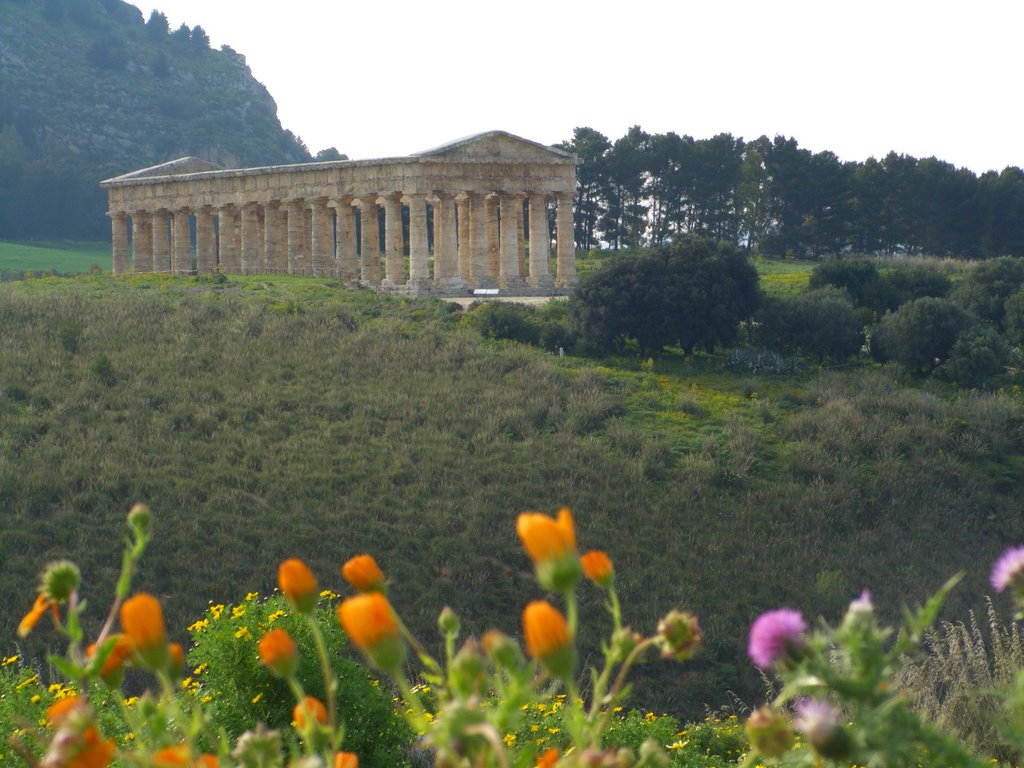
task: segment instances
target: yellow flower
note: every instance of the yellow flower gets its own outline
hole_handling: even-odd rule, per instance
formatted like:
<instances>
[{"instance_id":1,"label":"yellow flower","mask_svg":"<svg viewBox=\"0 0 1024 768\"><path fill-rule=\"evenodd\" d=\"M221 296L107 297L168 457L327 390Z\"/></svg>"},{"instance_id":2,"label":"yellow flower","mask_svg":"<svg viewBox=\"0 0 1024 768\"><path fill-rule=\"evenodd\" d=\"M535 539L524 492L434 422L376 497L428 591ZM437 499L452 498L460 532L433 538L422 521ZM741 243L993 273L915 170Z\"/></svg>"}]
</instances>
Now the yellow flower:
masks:
<instances>
[{"instance_id":1,"label":"yellow flower","mask_svg":"<svg viewBox=\"0 0 1024 768\"><path fill-rule=\"evenodd\" d=\"M244 599L245 602L250 602L259 597L259 592L248 592Z\"/></svg>"},{"instance_id":2,"label":"yellow flower","mask_svg":"<svg viewBox=\"0 0 1024 768\"><path fill-rule=\"evenodd\" d=\"M238 639L247 639L251 637L250 630L246 627L243 626L234 633L234 637Z\"/></svg>"},{"instance_id":3,"label":"yellow flower","mask_svg":"<svg viewBox=\"0 0 1024 768\"><path fill-rule=\"evenodd\" d=\"M516 743L517 739L517 735L514 733L507 733L503 738L504 743L508 746L512 746Z\"/></svg>"},{"instance_id":4,"label":"yellow flower","mask_svg":"<svg viewBox=\"0 0 1024 768\"><path fill-rule=\"evenodd\" d=\"M261 692L257 694L251 699L251 703L254 704L258 703L262 698L263 697L263 693Z\"/></svg>"},{"instance_id":5,"label":"yellow flower","mask_svg":"<svg viewBox=\"0 0 1024 768\"><path fill-rule=\"evenodd\" d=\"M225 608L224 604L217 604L215 605L211 605L210 610L209 608L212 617L215 621L219 620Z\"/></svg>"},{"instance_id":6,"label":"yellow flower","mask_svg":"<svg viewBox=\"0 0 1024 768\"><path fill-rule=\"evenodd\" d=\"M349 584L360 592L383 591L385 584L384 574L373 557L368 554L361 554L350 559L342 566L342 575Z\"/></svg>"},{"instance_id":7,"label":"yellow flower","mask_svg":"<svg viewBox=\"0 0 1024 768\"><path fill-rule=\"evenodd\" d=\"M241 605L237 605L232 608L231 619L236 619L240 618L244 616L246 612L245 606Z\"/></svg>"},{"instance_id":8,"label":"yellow flower","mask_svg":"<svg viewBox=\"0 0 1024 768\"><path fill-rule=\"evenodd\" d=\"M318 590L318 584L317 580L306 564L298 558L292 558L280 563L278 577L278 584L281 591L295 608L301 613L309 613L316 604Z\"/></svg>"}]
</instances>

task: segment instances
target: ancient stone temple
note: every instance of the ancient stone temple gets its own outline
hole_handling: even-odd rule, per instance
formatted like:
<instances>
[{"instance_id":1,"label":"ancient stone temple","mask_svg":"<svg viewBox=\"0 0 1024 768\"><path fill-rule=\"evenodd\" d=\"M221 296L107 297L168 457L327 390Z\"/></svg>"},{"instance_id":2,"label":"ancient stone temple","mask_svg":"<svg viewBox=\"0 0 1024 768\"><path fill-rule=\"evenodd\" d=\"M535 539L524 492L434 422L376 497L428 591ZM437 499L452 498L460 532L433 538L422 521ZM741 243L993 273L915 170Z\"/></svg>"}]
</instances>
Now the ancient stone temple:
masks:
<instances>
[{"instance_id":1,"label":"ancient stone temple","mask_svg":"<svg viewBox=\"0 0 1024 768\"><path fill-rule=\"evenodd\" d=\"M520 295L567 292L575 282L572 208L576 161L573 155L499 131L491 131L406 157L358 161L339 161L227 170L197 158L185 158L102 181L109 194L114 273L139 272L256 274L261 273L327 276L387 291L414 294L462 294L489 289ZM552 222L556 241L552 259Z\"/></svg>"}]
</instances>

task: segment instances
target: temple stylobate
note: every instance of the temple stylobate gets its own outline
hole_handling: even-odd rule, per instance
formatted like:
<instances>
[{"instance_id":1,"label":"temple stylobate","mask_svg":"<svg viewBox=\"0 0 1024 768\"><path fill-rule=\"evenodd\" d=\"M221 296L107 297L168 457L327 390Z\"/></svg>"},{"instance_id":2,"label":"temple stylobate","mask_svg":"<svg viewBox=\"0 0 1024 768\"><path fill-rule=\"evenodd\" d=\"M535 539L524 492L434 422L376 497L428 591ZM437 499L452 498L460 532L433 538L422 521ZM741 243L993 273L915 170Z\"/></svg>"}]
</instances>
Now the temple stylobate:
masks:
<instances>
[{"instance_id":1,"label":"temple stylobate","mask_svg":"<svg viewBox=\"0 0 1024 768\"><path fill-rule=\"evenodd\" d=\"M255 274L269 273L336 277L346 282L399 293L453 295L489 288L520 295L567 292L575 282L572 208L577 160L572 154L494 130L406 157L358 161L337 161L228 170L197 158L185 158L102 181L109 194L114 273L138 272ZM552 223L556 242L552 259Z\"/></svg>"}]
</instances>

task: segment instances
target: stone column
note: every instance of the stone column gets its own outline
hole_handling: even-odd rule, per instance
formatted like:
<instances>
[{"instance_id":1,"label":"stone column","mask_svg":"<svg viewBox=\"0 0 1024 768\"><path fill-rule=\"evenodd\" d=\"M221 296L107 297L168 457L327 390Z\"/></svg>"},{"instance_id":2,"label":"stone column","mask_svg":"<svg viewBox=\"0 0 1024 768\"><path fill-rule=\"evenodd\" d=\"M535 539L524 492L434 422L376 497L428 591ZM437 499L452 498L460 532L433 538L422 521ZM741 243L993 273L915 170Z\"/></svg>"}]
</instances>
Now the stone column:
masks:
<instances>
[{"instance_id":1,"label":"stone column","mask_svg":"<svg viewBox=\"0 0 1024 768\"><path fill-rule=\"evenodd\" d=\"M241 274L252 274L257 271L259 263L258 257L257 242L262 233L259 231L257 207L255 203L247 203L241 207Z\"/></svg>"},{"instance_id":2,"label":"stone column","mask_svg":"<svg viewBox=\"0 0 1024 768\"><path fill-rule=\"evenodd\" d=\"M305 220L303 200L290 200L287 204L286 212L287 216L287 274L295 275L301 264L301 243L305 228Z\"/></svg>"},{"instance_id":3,"label":"stone column","mask_svg":"<svg viewBox=\"0 0 1024 768\"><path fill-rule=\"evenodd\" d=\"M515 213L518 245L517 252L517 258L519 265L519 273L520 277L525 279L528 272L528 265L526 259L525 237L524 224L524 195L516 194L517 202Z\"/></svg>"},{"instance_id":4,"label":"stone column","mask_svg":"<svg viewBox=\"0 0 1024 768\"><path fill-rule=\"evenodd\" d=\"M331 219L326 196L311 200L311 271L314 276L321 277L327 275L330 268L333 273L333 235L331 225Z\"/></svg>"},{"instance_id":5,"label":"stone column","mask_svg":"<svg viewBox=\"0 0 1024 768\"><path fill-rule=\"evenodd\" d=\"M360 213L360 253L361 271L360 278L363 283L374 286L380 285L379 225L377 211L376 194L359 197Z\"/></svg>"},{"instance_id":6,"label":"stone column","mask_svg":"<svg viewBox=\"0 0 1024 768\"><path fill-rule=\"evenodd\" d=\"M467 194L467 203L469 223L470 283L473 288L497 287L493 276L488 249L488 217L484 195L473 192Z\"/></svg>"},{"instance_id":7,"label":"stone column","mask_svg":"<svg viewBox=\"0 0 1024 768\"><path fill-rule=\"evenodd\" d=\"M297 269L298 273L304 275L308 275L312 273L312 256L311 252L312 234L312 212L309 207L308 203L304 203L303 212L303 235L302 246L300 252L300 260Z\"/></svg>"},{"instance_id":8,"label":"stone column","mask_svg":"<svg viewBox=\"0 0 1024 768\"><path fill-rule=\"evenodd\" d=\"M355 238L355 215L352 196L342 196L336 200L336 266L338 278L351 283L357 279L357 246Z\"/></svg>"},{"instance_id":9,"label":"stone column","mask_svg":"<svg viewBox=\"0 0 1024 768\"><path fill-rule=\"evenodd\" d=\"M573 195L566 193L557 194L556 223L556 268L557 272L556 286L565 289L571 289L575 284L576 280L573 211Z\"/></svg>"},{"instance_id":10,"label":"stone column","mask_svg":"<svg viewBox=\"0 0 1024 768\"><path fill-rule=\"evenodd\" d=\"M256 205L257 221L255 237L256 249L256 260L253 269L254 273L264 273L266 260L265 237L265 233L266 219L264 205Z\"/></svg>"},{"instance_id":11,"label":"stone column","mask_svg":"<svg viewBox=\"0 0 1024 768\"><path fill-rule=\"evenodd\" d=\"M472 271L472 258L469 243L470 239L470 204L468 195L464 195L457 203L457 276L467 282L471 279Z\"/></svg>"},{"instance_id":12,"label":"stone column","mask_svg":"<svg viewBox=\"0 0 1024 768\"><path fill-rule=\"evenodd\" d=\"M414 282L428 280L430 276L428 243L426 197L423 193L408 194L406 198L409 209L409 248L410 280ZM437 212L435 208L435 217Z\"/></svg>"},{"instance_id":13,"label":"stone column","mask_svg":"<svg viewBox=\"0 0 1024 768\"><path fill-rule=\"evenodd\" d=\"M170 271L170 255L168 239L168 212L164 210L159 210L152 214L153 271L164 273Z\"/></svg>"},{"instance_id":14,"label":"stone column","mask_svg":"<svg viewBox=\"0 0 1024 768\"><path fill-rule=\"evenodd\" d=\"M128 238L127 213L123 211L108 212L112 222L112 273L121 274L128 271Z\"/></svg>"},{"instance_id":15,"label":"stone column","mask_svg":"<svg viewBox=\"0 0 1024 768\"><path fill-rule=\"evenodd\" d=\"M173 271L177 274L191 274L191 246L189 220L190 213L188 209L181 209L173 212L172 236L173 252Z\"/></svg>"},{"instance_id":16,"label":"stone column","mask_svg":"<svg viewBox=\"0 0 1024 768\"><path fill-rule=\"evenodd\" d=\"M224 274L237 274L235 247L235 206L227 205L217 209L218 249L219 271Z\"/></svg>"},{"instance_id":17,"label":"stone column","mask_svg":"<svg viewBox=\"0 0 1024 768\"><path fill-rule=\"evenodd\" d=\"M501 192L500 199L500 284L502 288L513 289L521 287L519 264L519 247L516 209L521 210L522 200L520 196Z\"/></svg>"},{"instance_id":18,"label":"stone column","mask_svg":"<svg viewBox=\"0 0 1024 768\"><path fill-rule=\"evenodd\" d=\"M529 282L531 286L538 288L552 288L553 282L550 273L549 261L550 257L550 236L548 220L548 206L546 194L531 194L529 198Z\"/></svg>"},{"instance_id":19,"label":"stone column","mask_svg":"<svg viewBox=\"0 0 1024 768\"><path fill-rule=\"evenodd\" d=\"M280 247L281 239L280 235L282 228L281 220L283 215L279 203L274 200L264 206L263 249L263 261L262 270L269 273L278 273L281 259L281 252Z\"/></svg>"},{"instance_id":20,"label":"stone column","mask_svg":"<svg viewBox=\"0 0 1024 768\"><path fill-rule=\"evenodd\" d=\"M213 209L209 206L204 206L196 210L196 270L198 274L207 274L214 271L216 264L216 249L213 214Z\"/></svg>"},{"instance_id":21,"label":"stone column","mask_svg":"<svg viewBox=\"0 0 1024 768\"><path fill-rule=\"evenodd\" d=\"M493 194L485 197L486 234L487 242L487 256L490 276L500 276L500 251L498 210L499 206L499 195Z\"/></svg>"},{"instance_id":22,"label":"stone column","mask_svg":"<svg viewBox=\"0 0 1024 768\"><path fill-rule=\"evenodd\" d=\"M406 283L403 249L404 243L402 221L402 209L400 195L396 193L383 194L385 217L385 261L386 277L385 284L393 286L402 285Z\"/></svg>"},{"instance_id":23,"label":"stone column","mask_svg":"<svg viewBox=\"0 0 1024 768\"><path fill-rule=\"evenodd\" d=\"M458 259L456 217L456 205L453 196L445 192L437 192L436 197L437 201L434 207L434 280L446 280L458 277Z\"/></svg>"},{"instance_id":24,"label":"stone column","mask_svg":"<svg viewBox=\"0 0 1024 768\"><path fill-rule=\"evenodd\" d=\"M139 210L133 212L131 216L132 222L132 260L134 271L138 273L153 272L152 227L152 215L145 211Z\"/></svg>"}]
</instances>

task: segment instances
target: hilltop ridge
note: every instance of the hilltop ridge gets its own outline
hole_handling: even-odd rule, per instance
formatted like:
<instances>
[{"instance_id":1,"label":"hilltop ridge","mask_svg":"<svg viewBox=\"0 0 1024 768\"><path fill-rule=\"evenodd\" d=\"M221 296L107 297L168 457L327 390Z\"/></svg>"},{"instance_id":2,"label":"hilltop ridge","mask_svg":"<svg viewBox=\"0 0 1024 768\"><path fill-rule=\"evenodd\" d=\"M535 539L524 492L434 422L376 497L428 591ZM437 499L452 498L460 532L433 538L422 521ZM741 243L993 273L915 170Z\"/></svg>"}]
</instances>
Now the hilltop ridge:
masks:
<instances>
[{"instance_id":1,"label":"hilltop ridge","mask_svg":"<svg viewBox=\"0 0 1024 768\"><path fill-rule=\"evenodd\" d=\"M243 55L226 46L214 51L202 26L169 29L165 15L154 13L147 21L139 9L122 0L0 0L0 197L0 238L27 239L39 237L102 238L109 236L104 193L96 186L99 179L190 154L226 167L304 162L311 157L301 140L280 125L275 99L253 76Z\"/></svg>"}]
</instances>

